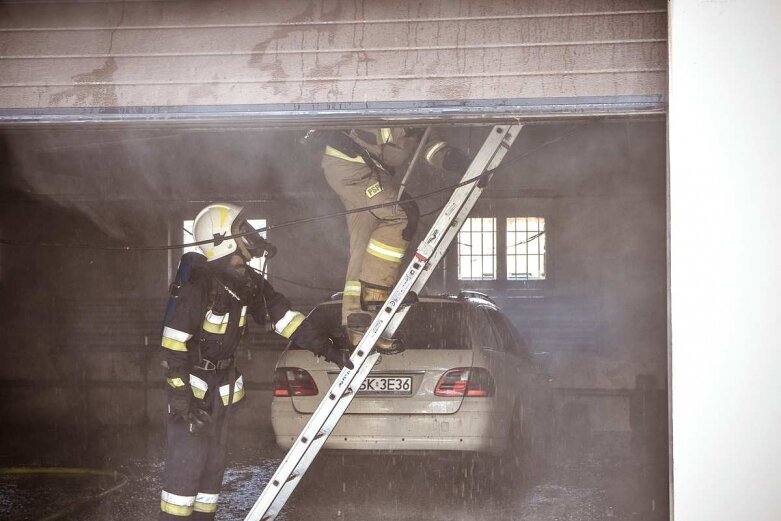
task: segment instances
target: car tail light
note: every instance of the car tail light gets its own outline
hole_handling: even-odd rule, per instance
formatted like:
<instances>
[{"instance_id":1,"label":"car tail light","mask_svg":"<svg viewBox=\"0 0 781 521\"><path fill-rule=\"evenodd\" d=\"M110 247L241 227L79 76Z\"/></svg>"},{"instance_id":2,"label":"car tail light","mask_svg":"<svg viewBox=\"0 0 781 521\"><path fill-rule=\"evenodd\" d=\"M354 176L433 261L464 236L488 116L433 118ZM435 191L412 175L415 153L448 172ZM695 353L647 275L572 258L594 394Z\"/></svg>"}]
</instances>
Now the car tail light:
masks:
<instances>
[{"instance_id":1,"label":"car tail light","mask_svg":"<svg viewBox=\"0 0 781 521\"><path fill-rule=\"evenodd\" d=\"M441 397L492 397L495 393L495 386L493 378L488 370L484 368L477 367L475 368L457 368L449 370L441 377L435 389L434 394Z\"/></svg>"},{"instance_id":2,"label":"car tail light","mask_svg":"<svg viewBox=\"0 0 781 521\"><path fill-rule=\"evenodd\" d=\"M466 394L467 397L490 397L495 395L495 386L493 377L487 369L477 367L479 368L472 368L470 372L469 383Z\"/></svg>"},{"instance_id":3,"label":"car tail light","mask_svg":"<svg viewBox=\"0 0 781 521\"><path fill-rule=\"evenodd\" d=\"M276 368L274 376L274 383L275 385L274 396L279 397L302 396L316 396L319 392L315 382L311 375L305 369L290 367Z\"/></svg>"}]
</instances>

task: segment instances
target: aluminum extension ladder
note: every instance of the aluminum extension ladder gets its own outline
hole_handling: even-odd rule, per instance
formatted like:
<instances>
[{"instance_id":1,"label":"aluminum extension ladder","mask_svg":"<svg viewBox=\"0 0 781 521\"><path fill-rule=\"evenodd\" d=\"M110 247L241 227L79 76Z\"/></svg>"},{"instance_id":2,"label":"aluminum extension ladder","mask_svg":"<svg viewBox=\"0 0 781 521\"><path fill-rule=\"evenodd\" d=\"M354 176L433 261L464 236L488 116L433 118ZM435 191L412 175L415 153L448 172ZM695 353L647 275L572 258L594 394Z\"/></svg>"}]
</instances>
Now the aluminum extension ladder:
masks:
<instances>
[{"instance_id":1,"label":"aluminum extension ladder","mask_svg":"<svg viewBox=\"0 0 781 521\"><path fill-rule=\"evenodd\" d=\"M398 282L351 356L354 369L343 369L247 515L244 521L269 521L275 519L339 421L380 356L372 351L377 341L385 330L391 337L403 320L409 308L401 305L409 291L419 293L468 216L491 176L479 177L498 166L520 132L522 124L494 126L492 130L462 178L462 183L474 179L476 181L457 187L427 235L419 245L409 266L402 273Z\"/></svg>"}]
</instances>

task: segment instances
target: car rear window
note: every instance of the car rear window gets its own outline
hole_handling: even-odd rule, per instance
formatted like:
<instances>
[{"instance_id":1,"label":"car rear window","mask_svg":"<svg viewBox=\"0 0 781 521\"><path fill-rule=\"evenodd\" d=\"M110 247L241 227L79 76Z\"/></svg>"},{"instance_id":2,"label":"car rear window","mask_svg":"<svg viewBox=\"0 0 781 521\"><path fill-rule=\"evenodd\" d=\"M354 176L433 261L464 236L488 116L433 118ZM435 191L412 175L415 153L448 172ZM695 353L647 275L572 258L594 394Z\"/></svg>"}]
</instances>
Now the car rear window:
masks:
<instances>
[{"instance_id":1,"label":"car rear window","mask_svg":"<svg viewBox=\"0 0 781 521\"><path fill-rule=\"evenodd\" d=\"M413 305L401 325L395 336L404 342L406 349L433 350L450 350L471 349L470 345L464 306L458 303L438 302L420 302ZM332 336L340 337L344 334L340 327L341 307L339 303L321 304L313 310L310 316L321 323L328 324Z\"/></svg>"}]
</instances>

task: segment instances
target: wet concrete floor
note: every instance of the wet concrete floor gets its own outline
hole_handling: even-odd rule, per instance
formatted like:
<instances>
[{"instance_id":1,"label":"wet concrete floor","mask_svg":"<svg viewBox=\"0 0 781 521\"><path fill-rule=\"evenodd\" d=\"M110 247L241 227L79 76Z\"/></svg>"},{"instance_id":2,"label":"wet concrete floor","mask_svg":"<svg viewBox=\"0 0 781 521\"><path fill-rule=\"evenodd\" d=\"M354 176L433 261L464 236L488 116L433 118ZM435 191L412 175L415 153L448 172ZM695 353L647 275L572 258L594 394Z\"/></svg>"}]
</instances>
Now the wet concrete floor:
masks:
<instances>
[{"instance_id":1,"label":"wet concrete floor","mask_svg":"<svg viewBox=\"0 0 781 521\"><path fill-rule=\"evenodd\" d=\"M484 461L476 468L456 458L435 456L329 455L320 459L295 492L279 521L350 520L470 521L482 520L579 521L647 520L659 517L639 513L636 482L637 469L629 465L603 461L598 463L586 455L548 465L548 469L511 482L495 475ZM119 491L63 519L84 521L152 520L157 518L163 450L163 432L56 433L48 432L5 434L0 455L0 465L57 466L82 466L115 470L127 476L129 482ZM17 521L41 519L116 484L111 477L0 476L0 518ZM230 458L216 520L242 520L285 453L274 444L270 432L240 431L231 439Z\"/></svg>"}]
</instances>

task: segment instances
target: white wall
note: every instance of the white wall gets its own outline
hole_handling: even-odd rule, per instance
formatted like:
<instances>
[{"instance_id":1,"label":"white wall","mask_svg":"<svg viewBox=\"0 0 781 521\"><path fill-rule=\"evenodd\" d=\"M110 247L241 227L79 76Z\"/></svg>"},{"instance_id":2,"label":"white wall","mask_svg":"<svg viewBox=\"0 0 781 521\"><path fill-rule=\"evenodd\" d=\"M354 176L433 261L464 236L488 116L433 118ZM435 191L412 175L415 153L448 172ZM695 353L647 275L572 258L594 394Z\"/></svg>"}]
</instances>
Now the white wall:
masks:
<instances>
[{"instance_id":1,"label":"white wall","mask_svg":"<svg viewBox=\"0 0 781 521\"><path fill-rule=\"evenodd\" d=\"M676 521L729 520L776 521L781 518L781 309L781 113L781 3L776 0L673 0L671 4L670 174L674 509Z\"/></svg>"}]
</instances>

